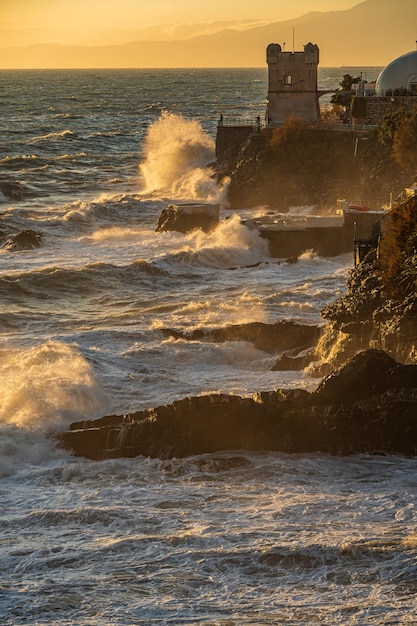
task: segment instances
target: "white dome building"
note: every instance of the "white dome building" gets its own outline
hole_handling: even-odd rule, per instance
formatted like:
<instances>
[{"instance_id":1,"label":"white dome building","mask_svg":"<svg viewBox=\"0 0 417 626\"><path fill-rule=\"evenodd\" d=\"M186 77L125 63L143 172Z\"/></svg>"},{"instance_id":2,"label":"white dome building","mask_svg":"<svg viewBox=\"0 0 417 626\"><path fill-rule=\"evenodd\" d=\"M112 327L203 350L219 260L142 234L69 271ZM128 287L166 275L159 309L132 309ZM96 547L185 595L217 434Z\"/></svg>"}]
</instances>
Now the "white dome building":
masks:
<instances>
[{"instance_id":1,"label":"white dome building","mask_svg":"<svg viewBox=\"0 0 417 626\"><path fill-rule=\"evenodd\" d=\"M417 96L417 50L406 53L388 64L380 74L377 80L375 90L377 96L396 95L401 95L412 94ZM394 94L397 89L400 93Z\"/></svg>"}]
</instances>

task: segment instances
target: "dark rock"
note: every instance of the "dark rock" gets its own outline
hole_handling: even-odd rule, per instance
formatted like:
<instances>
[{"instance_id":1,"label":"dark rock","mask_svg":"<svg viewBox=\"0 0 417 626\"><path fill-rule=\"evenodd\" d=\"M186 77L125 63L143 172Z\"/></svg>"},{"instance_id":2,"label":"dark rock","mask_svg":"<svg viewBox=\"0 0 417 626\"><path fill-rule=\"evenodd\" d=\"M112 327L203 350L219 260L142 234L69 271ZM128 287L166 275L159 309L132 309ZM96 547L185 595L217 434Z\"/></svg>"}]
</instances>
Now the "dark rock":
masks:
<instances>
[{"instance_id":1,"label":"dark rock","mask_svg":"<svg viewBox=\"0 0 417 626\"><path fill-rule=\"evenodd\" d=\"M206 328L189 331L178 331L174 329L161 329L166 336L193 341L221 342L230 341L247 341L252 343L257 349L274 354L281 351L296 349L298 354L302 350L316 345L321 331L320 327L306 324L299 324L291 321L281 320L273 324L268 324L260 322L253 322L212 329Z\"/></svg>"},{"instance_id":2,"label":"dark rock","mask_svg":"<svg viewBox=\"0 0 417 626\"><path fill-rule=\"evenodd\" d=\"M199 228L205 232L209 232L215 228L219 222L219 205L191 204L185 204L183 205L170 205L166 208L162 209L158 221L156 228L156 232L171 231L186 233Z\"/></svg>"},{"instance_id":3,"label":"dark rock","mask_svg":"<svg viewBox=\"0 0 417 626\"><path fill-rule=\"evenodd\" d=\"M271 369L273 371L296 371L301 370L307 367L316 357L314 351L307 351L307 353L301 354L294 356L287 353L283 353L277 360Z\"/></svg>"},{"instance_id":4,"label":"dark rock","mask_svg":"<svg viewBox=\"0 0 417 626\"><path fill-rule=\"evenodd\" d=\"M25 189L20 183L14 182L4 181L0 181L0 192L7 198L11 200L20 200L24 197Z\"/></svg>"},{"instance_id":5,"label":"dark rock","mask_svg":"<svg viewBox=\"0 0 417 626\"><path fill-rule=\"evenodd\" d=\"M394 279L389 279L383 269L387 259L384 249L384 237L393 237L385 230L400 220L404 207L402 203L393 209L394 217L389 217L386 226L382 230L382 241L379 255L369 255L350 272L346 294L324 308L320 314L329 322L324 328L320 343L319 353L321 364L318 371L322 374L333 370L343 364L357 352L373 347L383 350L397 361L404 363L416 363L417 345L417 293L412 275L408 283L400 274ZM415 268L415 246L404 237L401 267ZM405 200L410 216L417 212L417 195Z\"/></svg>"},{"instance_id":6,"label":"dark rock","mask_svg":"<svg viewBox=\"0 0 417 626\"><path fill-rule=\"evenodd\" d=\"M417 366L402 366L380 351L371 350L359 355L339 371L324 381L313 394L303 390L282 390L259 392L251 398L217 394L183 399L168 405L126 415L107 416L100 419L74 423L69 431L55 436L61 444L78 455L94 459L141 455L166 459L227 450L279 451L288 453L323 452L334 454L373 453L417 454Z\"/></svg>"},{"instance_id":7,"label":"dark rock","mask_svg":"<svg viewBox=\"0 0 417 626\"><path fill-rule=\"evenodd\" d=\"M384 352L380 350L368 350L357 354L345 365L325 378L319 385L316 392L322 402L333 404L341 401L346 402L351 402L374 395L375 391L379 391L383 380L385 382L385 374L394 368L396 362Z\"/></svg>"},{"instance_id":8,"label":"dark rock","mask_svg":"<svg viewBox=\"0 0 417 626\"><path fill-rule=\"evenodd\" d=\"M9 239L3 246L3 248L9 251L18 251L32 249L39 247L41 244L41 234L36 232L32 230L25 230L14 236Z\"/></svg>"}]
</instances>

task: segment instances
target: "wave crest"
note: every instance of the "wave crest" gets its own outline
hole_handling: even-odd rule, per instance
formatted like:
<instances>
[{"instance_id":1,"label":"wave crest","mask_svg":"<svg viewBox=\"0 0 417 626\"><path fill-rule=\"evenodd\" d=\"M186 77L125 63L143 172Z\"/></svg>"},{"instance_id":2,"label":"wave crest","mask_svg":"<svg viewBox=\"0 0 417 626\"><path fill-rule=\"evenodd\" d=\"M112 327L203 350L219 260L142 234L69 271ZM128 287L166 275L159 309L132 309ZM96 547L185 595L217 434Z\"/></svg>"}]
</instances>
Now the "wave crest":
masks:
<instances>
[{"instance_id":1,"label":"wave crest","mask_svg":"<svg viewBox=\"0 0 417 626\"><path fill-rule=\"evenodd\" d=\"M46 431L52 428L58 430L66 428L68 424L81 416L98 416L104 405L104 394L100 383L91 365L83 356L77 347L57 341L50 341L44 344L27 349L13 350L2 354L0 401L0 422L28 429Z\"/></svg>"},{"instance_id":2,"label":"wave crest","mask_svg":"<svg viewBox=\"0 0 417 626\"><path fill-rule=\"evenodd\" d=\"M195 120L188 120L180 115L164 112L158 121L150 126L144 143L145 159L139 166L144 182L144 192L148 193L157 191L165 193L172 197L213 202L223 202L225 195L225 186L217 184L213 177L213 171L206 166L215 160L215 142L203 129L199 122Z\"/></svg>"}]
</instances>

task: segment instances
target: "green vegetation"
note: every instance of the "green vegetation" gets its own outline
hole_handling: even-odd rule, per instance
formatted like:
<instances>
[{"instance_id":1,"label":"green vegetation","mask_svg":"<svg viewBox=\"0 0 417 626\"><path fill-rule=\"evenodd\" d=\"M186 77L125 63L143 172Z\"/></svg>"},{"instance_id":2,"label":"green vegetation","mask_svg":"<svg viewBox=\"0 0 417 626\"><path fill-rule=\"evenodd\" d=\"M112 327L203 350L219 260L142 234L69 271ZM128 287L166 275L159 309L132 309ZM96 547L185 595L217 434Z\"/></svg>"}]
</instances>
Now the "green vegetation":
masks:
<instances>
[{"instance_id":1,"label":"green vegetation","mask_svg":"<svg viewBox=\"0 0 417 626\"><path fill-rule=\"evenodd\" d=\"M286 175L290 175L297 172L302 173L305 181L311 191L316 190L318 185L323 186L326 180L345 179L347 175L354 182L353 174L357 174L357 164L354 157L354 145L355 139L352 134L343 135L339 133L335 133L324 125L311 124L298 118L290 118L281 126L274 130L269 146L272 153L273 161L280 172Z\"/></svg>"},{"instance_id":2,"label":"green vegetation","mask_svg":"<svg viewBox=\"0 0 417 626\"><path fill-rule=\"evenodd\" d=\"M400 122L393 138L393 153L394 157L401 167L405 169L411 168L415 170L417 167L417 111L412 113L410 112L405 113Z\"/></svg>"},{"instance_id":3,"label":"green vegetation","mask_svg":"<svg viewBox=\"0 0 417 626\"><path fill-rule=\"evenodd\" d=\"M353 118L359 119L363 119L366 117L367 107L367 102L366 98L362 97L355 96L352 98L351 109L351 114Z\"/></svg>"},{"instance_id":4,"label":"green vegetation","mask_svg":"<svg viewBox=\"0 0 417 626\"><path fill-rule=\"evenodd\" d=\"M390 211L389 218L382 237L380 246L379 265L382 272L383 283L389 295L395 297L405 297L411 290L415 291L417 275L417 196L413 196L404 202L399 204Z\"/></svg>"}]
</instances>

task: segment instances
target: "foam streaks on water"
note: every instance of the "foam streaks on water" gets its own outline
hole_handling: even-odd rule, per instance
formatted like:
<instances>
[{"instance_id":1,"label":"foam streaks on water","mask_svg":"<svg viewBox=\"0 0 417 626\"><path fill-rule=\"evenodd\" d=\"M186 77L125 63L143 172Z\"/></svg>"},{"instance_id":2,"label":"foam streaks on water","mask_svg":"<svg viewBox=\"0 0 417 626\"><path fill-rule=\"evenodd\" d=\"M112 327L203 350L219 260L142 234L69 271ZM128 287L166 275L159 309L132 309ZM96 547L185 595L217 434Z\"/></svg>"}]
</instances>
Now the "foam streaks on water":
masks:
<instances>
[{"instance_id":1,"label":"foam streaks on water","mask_svg":"<svg viewBox=\"0 0 417 626\"><path fill-rule=\"evenodd\" d=\"M408 476L409 460L360 457L352 459L225 453L174 461L126 460L102 462L99 476L86 461L52 465L48 471L34 476L33 497L38 509L33 514L27 506L1 527L10 553L2 567L13 568L19 581L13 589L6 590L4 606L10 616L24 617L24 606L18 596L36 573L37 589L31 606L33 619L48 621L53 618L69 625L83 615L83 624L102 622L152 624L274 624L389 624L401 617L401 623L411 623L415 616L413 609L415 547L407 536L408 520L415 519L414 500L410 501L413 482ZM380 528L379 518L387 508L392 514L392 521ZM47 509L44 498L53 496L56 503L54 510ZM22 531L18 545L14 540L16 526ZM66 572L65 586L60 580L59 572ZM66 536L65 545L59 538L64 527ZM102 584L97 586L98 571Z\"/></svg>"}]
</instances>

